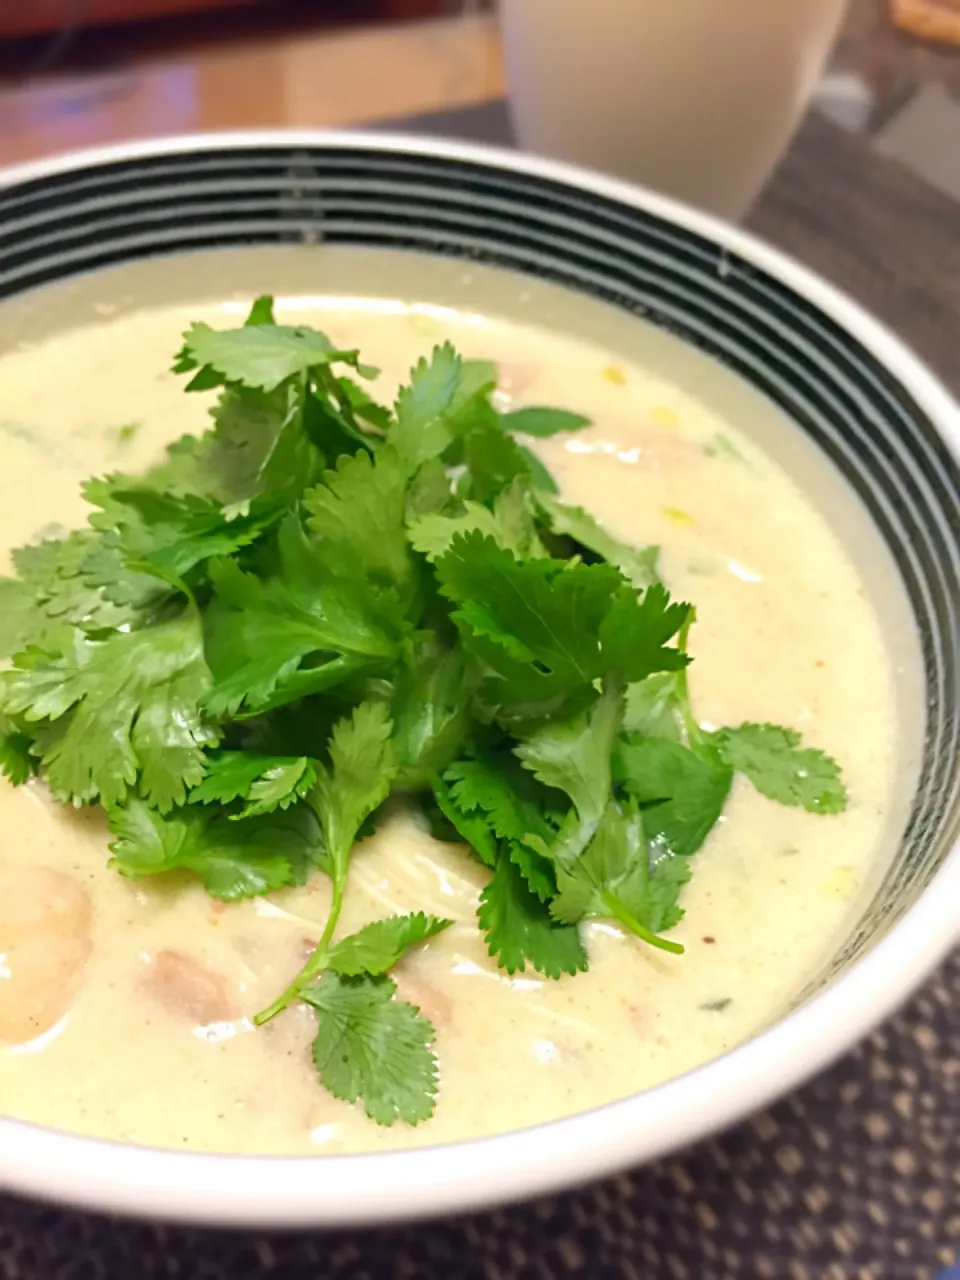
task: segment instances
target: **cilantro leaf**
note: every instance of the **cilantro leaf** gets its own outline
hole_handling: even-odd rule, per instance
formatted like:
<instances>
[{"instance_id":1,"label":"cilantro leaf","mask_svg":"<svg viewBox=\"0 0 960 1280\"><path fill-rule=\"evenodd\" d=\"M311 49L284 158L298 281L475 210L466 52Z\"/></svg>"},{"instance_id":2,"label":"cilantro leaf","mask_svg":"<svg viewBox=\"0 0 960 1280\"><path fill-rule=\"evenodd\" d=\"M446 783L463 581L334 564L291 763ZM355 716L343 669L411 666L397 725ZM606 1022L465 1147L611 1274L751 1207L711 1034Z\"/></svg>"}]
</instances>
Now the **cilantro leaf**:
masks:
<instances>
[{"instance_id":1,"label":"cilantro leaf","mask_svg":"<svg viewBox=\"0 0 960 1280\"><path fill-rule=\"evenodd\" d=\"M23 732L4 716L0 715L0 771L12 785L19 786L26 782L36 771L38 762L32 752L33 739L27 734Z\"/></svg>"},{"instance_id":2,"label":"cilantro leaf","mask_svg":"<svg viewBox=\"0 0 960 1280\"><path fill-rule=\"evenodd\" d=\"M325 968L344 977L355 977L365 973L374 976L384 974L396 964L407 951L442 932L452 924L451 920L418 912L412 914L398 915L370 923L353 934L338 941L327 954Z\"/></svg>"},{"instance_id":3,"label":"cilantro leaf","mask_svg":"<svg viewBox=\"0 0 960 1280\"><path fill-rule=\"evenodd\" d=\"M506 847L509 858L519 871L531 892L543 903L548 903L557 893L556 875L552 861L525 843L518 841L509 841Z\"/></svg>"},{"instance_id":4,"label":"cilantro leaf","mask_svg":"<svg viewBox=\"0 0 960 1280\"><path fill-rule=\"evenodd\" d=\"M590 419L578 413L555 408L530 406L522 408L502 415L501 422L503 429L511 433L517 433L540 438L552 436L559 433L580 430L590 425Z\"/></svg>"},{"instance_id":5,"label":"cilantro leaf","mask_svg":"<svg viewBox=\"0 0 960 1280\"><path fill-rule=\"evenodd\" d=\"M483 359L470 358L462 360L460 384L454 400L455 407L460 411L476 402L489 401L490 394L496 390L499 380L499 371L495 362Z\"/></svg>"},{"instance_id":6,"label":"cilantro leaf","mask_svg":"<svg viewBox=\"0 0 960 1280\"><path fill-rule=\"evenodd\" d=\"M406 789L417 789L428 785L431 775L446 768L462 748L470 722L470 697L473 689L465 670L464 656L460 650L447 648L435 633L420 636L409 646L405 661L396 677L393 703L394 747L399 768L398 785Z\"/></svg>"},{"instance_id":7,"label":"cilantro leaf","mask_svg":"<svg viewBox=\"0 0 960 1280\"><path fill-rule=\"evenodd\" d=\"M319 820L323 838L323 848L316 858L317 863L330 877L333 887L331 906L323 933L314 951L300 972L273 1003L256 1015L255 1024L261 1025L283 1010L307 988L326 966L330 944L342 909L350 853L363 825L386 798L396 773L396 764L391 739L392 726L388 711L382 702L368 701L356 707L351 716L342 718L334 728L329 745L329 765L317 765L317 781L306 799Z\"/></svg>"},{"instance_id":8,"label":"cilantro leaf","mask_svg":"<svg viewBox=\"0 0 960 1280\"><path fill-rule=\"evenodd\" d=\"M0 578L0 657L9 657L32 641L37 642L35 612L37 608L36 598L25 582L10 578Z\"/></svg>"},{"instance_id":9,"label":"cilantro leaf","mask_svg":"<svg viewBox=\"0 0 960 1280\"><path fill-rule=\"evenodd\" d=\"M745 774L761 794L783 805L801 807L812 813L837 814L846 809L847 795L838 764L830 756L816 749L802 747L800 735L792 730L772 725L747 723L738 727L721 729L714 740L722 758L733 769Z\"/></svg>"},{"instance_id":10,"label":"cilantro leaf","mask_svg":"<svg viewBox=\"0 0 960 1280\"><path fill-rule=\"evenodd\" d=\"M479 426L499 423L499 416L492 403L491 396L496 389L498 381L498 370L494 363L486 360L466 359L461 362L460 381L449 410L448 427L454 439L461 439Z\"/></svg>"},{"instance_id":11,"label":"cilantro leaf","mask_svg":"<svg viewBox=\"0 0 960 1280\"><path fill-rule=\"evenodd\" d=\"M449 551L437 561L436 570L443 594L455 605L453 616L467 645L492 672L493 697L496 701L535 705L557 702L568 692L590 686L600 671L599 630L621 578L607 567L565 566L549 559L521 562L490 539L474 533L456 537Z\"/></svg>"},{"instance_id":12,"label":"cilantro leaf","mask_svg":"<svg viewBox=\"0 0 960 1280\"><path fill-rule=\"evenodd\" d=\"M209 804L214 803L227 804L241 798L246 802L241 812L231 815L232 820L239 820L286 808L304 797L316 782L316 767L308 757L273 756L249 751L221 751L207 756L207 775L190 793L190 803Z\"/></svg>"},{"instance_id":13,"label":"cilantro leaf","mask_svg":"<svg viewBox=\"0 0 960 1280\"><path fill-rule=\"evenodd\" d=\"M200 437L184 436L167 447L166 460L144 475L143 484L176 497L205 497L235 504L263 493L294 500L321 476L325 458L313 443L306 422L311 397L304 388L284 384L270 393L237 385L225 388L211 414L215 427Z\"/></svg>"},{"instance_id":14,"label":"cilantro leaf","mask_svg":"<svg viewBox=\"0 0 960 1280\"><path fill-rule=\"evenodd\" d=\"M684 603L672 602L666 589L657 582L639 594L631 588L621 589L616 595L602 624L599 637L604 671L622 674L628 682L641 680L651 674L664 671L682 671L690 659L678 648L667 648L668 642L677 635L690 613L690 606Z\"/></svg>"},{"instance_id":15,"label":"cilantro leaf","mask_svg":"<svg viewBox=\"0 0 960 1280\"><path fill-rule=\"evenodd\" d=\"M336 380L336 390L339 394L341 409L348 406L354 418L359 419L377 432L383 434L388 430L392 420L391 410L377 403L364 388L345 375L340 375Z\"/></svg>"},{"instance_id":16,"label":"cilantro leaf","mask_svg":"<svg viewBox=\"0 0 960 1280\"><path fill-rule=\"evenodd\" d=\"M252 785L247 795L247 802L239 815L233 815L234 821L287 808L297 800L304 798L314 786L316 774L314 764L304 756L283 762L278 761L265 770Z\"/></svg>"},{"instance_id":17,"label":"cilantro leaf","mask_svg":"<svg viewBox=\"0 0 960 1280\"><path fill-rule=\"evenodd\" d=\"M622 810L612 802L608 807L593 839L584 854L571 865L559 868L557 872L558 894L550 908L553 919L572 924L584 918L614 918L642 939L662 949L681 952L684 948L655 936L679 922L683 913L678 904L679 891L690 876L689 862L667 856L651 867L639 809L635 802Z\"/></svg>"},{"instance_id":18,"label":"cilantro leaf","mask_svg":"<svg viewBox=\"0 0 960 1280\"><path fill-rule=\"evenodd\" d=\"M335 727L329 745L329 766L318 765L316 783L308 798L319 818L324 837L325 853L323 864L334 883L342 891L349 855L362 823L386 798L396 772L395 757L391 741L392 725L388 709L380 702L365 702L356 707L351 716L343 718Z\"/></svg>"},{"instance_id":19,"label":"cilantro leaf","mask_svg":"<svg viewBox=\"0 0 960 1280\"><path fill-rule=\"evenodd\" d=\"M128 608L119 607L94 583L88 581L85 570L88 557L102 540L93 530L78 530L61 540L50 539L16 549L13 553L14 563L20 577L19 590L4 588L9 594L10 613L0 625L3 629L4 648L8 648L6 628L20 629L18 649L29 643L46 645L53 624L71 624L89 630L112 629L135 622L135 613ZM0 603L7 604L0 595Z\"/></svg>"},{"instance_id":20,"label":"cilantro leaf","mask_svg":"<svg viewBox=\"0 0 960 1280\"><path fill-rule=\"evenodd\" d=\"M535 452L525 446L520 446L519 453L527 469L527 477L531 490L540 493L556 495L559 491L557 483L548 469Z\"/></svg>"},{"instance_id":21,"label":"cilantro leaf","mask_svg":"<svg viewBox=\"0 0 960 1280\"><path fill-rule=\"evenodd\" d=\"M219 381L233 383L270 392L288 379L316 368L338 362L358 367L358 352L337 349L325 335L308 327L263 324L247 325L229 330L215 330L206 323L193 323L184 336L184 347L175 366L175 372L190 372L197 369L208 376L193 379L188 389L207 389ZM212 382L207 371L213 371L217 378Z\"/></svg>"},{"instance_id":22,"label":"cilantro leaf","mask_svg":"<svg viewBox=\"0 0 960 1280\"><path fill-rule=\"evenodd\" d=\"M189 805L164 816L138 798L132 798L123 805L112 808L108 813L113 840L111 866L132 880L180 870L198 875L209 895L228 902L259 895L287 886L302 883L319 847L319 830L315 816L306 806L234 823L201 807Z\"/></svg>"},{"instance_id":23,"label":"cilantro leaf","mask_svg":"<svg viewBox=\"0 0 960 1280\"><path fill-rule=\"evenodd\" d=\"M542 463L533 466L530 460L534 456L515 442L501 427L495 412L491 411L490 420L480 422L463 436L464 461L466 465L462 495L484 504L490 504L502 490L518 479L538 488L539 474L547 472Z\"/></svg>"},{"instance_id":24,"label":"cilantro leaf","mask_svg":"<svg viewBox=\"0 0 960 1280\"><path fill-rule=\"evenodd\" d=\"M654 674L641 681L629 685L626 692L626 709L624 719L624 729L629 733L637 733L644 737L663 738L680 741L682 724L679 708L679 699L676 674L668 672Z\"/></svg>"},{"instance_id":25,"label":"cilantro leaf","mask_svg":"<svg viewBox=\"0 0 960 1280\"><path fill-rule=\"evenodd\" d=\"M315 398L308 388L282 386L273 392L262 392L239 386L225 389L214 412L215 429L208 460L209 469L220 478L218 486L229 501L240 502L262 494L288 503L298 499L307 488L318 481L323 471L324 455L317 447L309 430L310 410Z\"/></svg>"},{"instance_id":26,"label":"cilantro leaf","mask_svg":"<svg viewBox=\"0 0 960 1280\"><path fill-rule=\"evenodd\" d=\"M408 525L408 535L412 546L432 562L447 552L456 535L476 531L492 537L498 545L514 553L519 560L546 555L537 535L532 513L528 505L526 483L518 477L495 498L492 511L476 502L466 501L458 514L427 513Z\"/></svg>"},{"instance_id":27,"label":"cilantro leaf","mask_svg":"<svg viewBox=\"0 0 960 1280\"><path fill-rule=\"evenodd\" d=\"M166 581L183 579L199 564L214 557L226 556L256 541L279 520L287 504L275 495L258 497L229 509L212 500L190 496L179 499L145 487L127 488L121 476L118 483L111 479L85 486L89 499L105 506L105 514L93 518L96 525L105 531L83 565L89 582L102 588L107 596L118 603L142 604L163 588L154 578L145 576L144 570L160 575Z\"/></svg>"},{"instance_id":28,"label":"cilantro leaf","mask_svg":"<svg viewBox=\"0 0 960 1280\"><path fill-rule=\"evenodd\" d=\"M333 578L304 538L295 517L291 517L280 532L280 561L278 575L264 579L243 571L231 560L213 562L209 571L216 595L204 616L207 657L215 682L206 704L214 715L261 712L336 685L360 671L393 661L397 646L396 629L376 605L363 581Z\"/></svg>"},{"instance_id":29,"label":"cilantro leaf","mask_svg":"<svg viewBox=\"0 0 960 1280\"><path fill-rule=\"evenodd\" d=\"M548 908L529 888L520 870L511 858L500 854L490 882L482 892L477 915L491 956L509 973L523 972L528 964L551 979L587 970L588 959L576 925L558 923L551 919Z\"/></svg>"},{"instance_id":30,"label":"cilantro leaf","mask_svg":"<svg viewBox=\"0 0 960 1280\"><path fill-rule=\"evenodd\" d=\"M410 473L399 453L389 445L379 449L375 461L365 452L341 458L335 471L325 473L323 483L305 493L304 502L310 529L320 539L322 559L341 575L355 576L358 565L373 583L408 593L413 585L414 565L407 543L404 524L406 491Z\"/></svg>"},{"instance_id":31,"label":"cilantro leaf","mask_svg":"<svg viewBox=\"0 0 960 1280\"><path fill-rule=\"evenodd\" d=\"M107 535L96 541L82 567L84 585L91 591L100 591L110 604L120 609L126 609L131 616L156 611L175 591L175 587L159 575L147 572L146 567L136 568L129 566L115 539Z\"/></svg>"},{"instance_id":32,"label":"cilantro leaf","mask_svg":"<svg viewBox=\"0 0 960 1280\"><path fill-rule=\"evenodd\" d=\"M629 735L618 746L615 757L615 775L632 797L645 806L644 820L648 838L653 845L676 855L689 856L698 851L721 815L732 781L732 770L720 761L706 759L674 741Z\"/></svg>"},{"instance_id":33,"label":"cilantro leaf","mask_svg":"<svg viewBox=\"0 0 960 1280\"><path fill-rule=\"evenodd\" d=\"M463 371L461 359L449 342L435 348L429 361L421 359L411 372L409 384L399 390L395 407L396 422L390 433L390 441L411 472L430 459L441 455L453 439L447 419L461 385Z\"/></svg>"},{"instance_id":34,"label":"cilantro leaf","mask_svg":"<svg viewBox=\"0 0 960 1280\"><path fill-rule=\"evenodd\" d=\"M501 545L514 552L518 559L545 557L547 553L537 534L535 517L529 494L530 487L527 478L517 477L494 499L493 512L497 525L497 539Z\"/></svg>"},{"instance_id":35,"label":"cilantro leaf","mask_svg":"<svg viewBox=\"0 0 960 1280\"><path fill-rule=\"evenodd\" d=\"M542 901L548 901L557 890L551 863L537 850L551 845L557 836L551 821L555 801L550 791L540 786L529 773L524 772L511 755L484 753L472 759L461 760L447 770L444 781L450 785L451 803L457 807L457 824L463 826L465 822L481 823L492 835L486 835L484 860L490 867L496 864L497 846L493 836L507 842L508 855L521 872L530 889Z\"/></svg>"},{"instance_id":36,"label":"cilantro leaf","mask_svg":"<svg viewBox=\"0 0 960 1280\"><path fill-rule=\"evenodd\" d=\"M453 491L453 483L446 467L438 457L423 465L413 476L408 485L405 504L405 515L408 531L424 516L439 513L449 505Z\"/></svg>"},{"instance_id":37,"label":"cilantro leaf","mask_svg":"<svg viewBox=\"0 0 960 1280\"><path fill-rule=\"evenodd\" d=\"M321 478L327 452L334 458L341 452L355 452L358 447L371 447L357 425L353 402L369 407L370 417L383 412L360 387L334 374L328 364L321 364L304 373L293 375L268 390L231 381L224 389L212 414L215 429L198 440L187 435L168 448L166 462L149 472L145 483L181 496L194 493L234 503L265 492L292 502ZM267 299L258 299L244 327L264 326L262 333L276 326L264 318L270 311ZM197 372L190 388L221 387L225 377L208 366ZM184 347L175 367L181 371L196 371L198 363ZM248 336L240 341L261 341Z\"/></svg>"},{"instance_id":38,"label":"cilantro leaf","mask_svg":"<svg viewBox=\"0 0 960 1280\"><path fill-rule=\"evenodd\" d=\"M490 397L497 387L497 367L488 360L461 360L460 380L444 415L445 434L450 442L443 452L444 461L453 465L463 462L462 440L473 431L493 425L499 430L499 416ZM434 448L439 447L440 437L439 432L435 439Z\"/></svg>"},{"instance_id":39,"label":"cilantro leaf","mask_svg":"<svg viewBox=\"0 0 960 1280\"><path fill-rule=\"evenodd\" d=\"M602 676L615 671L626 680L638 680L655 671L680 669L688 660L682 653L665 645L686 619L689 606L672 604L663 588L653 586L641 597L626 585L618 571L607 565L567 564L544 558L521 562L478 532L456 537L449 551L436 562L441 591L455 606L453 615L467 646L491 672L488 682L492 702L520 714L557 708L569 693L585 694Z\"/></svg>"},{"instance_id":40,"label":"cilantro leaf","mask_svg":"<svg viewBox=\"0 0 960 1280\"><path fill-rule=\"evenodd\" d=\"M229 474L229 469L216 466L212 461L218 446L216 430L209 430L198 436L187 433L168 444L160 460L141 475L142 483L164 493L179 497L191 494L228 501L250 496L251 490L245 485L234 488L226 477L221 475L221 469Z\"/></svg>"},{"instance_id":41,"label":"cilantro leaf","mask_svg":"<svg viewBox=\"0 0 960 1280\"><path fill-rule=\"evenodd\" d=\"M546 814L556 807L556 797L542 788L507 755L484 753L473 758L460 760L448 768L444 776L459 806L466 812L482 811L498 838L522 842L528 841L531 836L547 842L556 833Z\"/></svg>"},{"instance_id":42,"label":"cilantro leaf","mask_svg":"<svg viewBox=\"0 0 960 1280\"><path fill-rule=\"evenodd\" d=\"M272 325L276 323L274 312L274 298L269 295L261 295L256 298L251 306L251 310L245 322L246 327L258 325Z\"/></svg>"},{"instance_id":43,"label":"cilantro leaf","mask_svg":"<svg viewBox=\"0 0 960 1280\"><path fill-rule=\"evenodd\" d=\"M433 795L438 808L462 841L470 847L482 863L492 869L496 864L498 856L498 843L487 816L463 807L458 801L453 789L444 779L435 774L432 780Z\"/></svg>"},{"instance_id":44,"label":"cilantro leaf","mask_svg":"<svg viewBox=\"0 0 960 1280\"><path fill-rule=\"evenodd\" d=\"M430 1049L435 1034L431 1023L410 1003L395 1000L396 984L387 977L343 977L326 972L315 985L304 988L300 997L313 1008L317 1017L317 1034L313 1044L313 1057L321 1084L336 1097L351 1103L362 1101L367 1115L378 1124L390 1126L400 1119L413 1126L429 1118L434 1111L438 1080L436 1059Z\"/></svg>"},{"instance_id":45,"label":"cilantro leaf","mask_svg":"<svg viewBox=\"0 0 960 1280\"><path fill-rule=\"evenodd\" d=\"M563 866L576 859L592 838L606 810L611 790L611 753L621 724L623 704L620 689L613 685L605 689L590 711L565 720L549 721L526 735L515 751L522 763L543 785L561 790L569 796L575 811L562 826L559 835L550 843L538 839L533 847L554 862Z\"/></svg>"},{"instance_id":46,"label":"cilantro leaf","mask_svg":"<svg viewBox=\"0 0 960 1280\"><path fill-rule=\"evenodd\" d=\"M554 534L567 537L590 553L617 568L637 587L645 588L659 581L658 570L659 547L651 546L638 548L620 541L608 533L596 519L580 507L563 504L551 494L537 493L537 503Z\"/></svg>"},{"instance_id":47,"label":"cilantro leaf","mask_svg":"<svg viewBox=\"0 0 960 1280\"><path fill-rule=\"evenodd\" d=\"M458 514L429 513L420 517L411 523L408 530L410 545L429 560L434 561L447 552L456 535L474 531L478 531L493 538L499 545L503 545L499 536L499 528L493 512L477 503L467 502Z\"/></svg>"},{"instance_id":48,"label":"cilantro leaf","mask_svg":"<svg viewBox=\"0 0 960 1280\"><path fill-rule=\"evenodd\" d=\"M50 721L53 731L47 734L41 760L52 791L60 800L86 803L98 798L107 807L120 803L134 784L149 802L163 811L183 802L189 789L200 781L206 768L202 748L217 741L217 732L205 719L199 707L209 687L209 673L204 660L199 620L192 610L185 610L180 617L138 632L114 634L99 640L74 630L72 646L62 654L33 649L18 655L12 671L5 673L5 710L30 722Z\"/></svg>"},{"instance_id":49,"label":"cilantro leaf","mask_svg":"<svg viewBox=\"0 0 960 1280\"><path fill-rule=\"evenodd\" d=\"M314 455L333 461L342 456L352 456L361 451L375 452L378 433L362 427L352 407L351 393L346 390L344 381L329 371L317 371L313 385L303 389L302 408L303 435L314 447ZM368 397L370 406L376 415L380 408ZM314 484L322 480L322 469L314 477Z\"/></svg>"}]
</instances>

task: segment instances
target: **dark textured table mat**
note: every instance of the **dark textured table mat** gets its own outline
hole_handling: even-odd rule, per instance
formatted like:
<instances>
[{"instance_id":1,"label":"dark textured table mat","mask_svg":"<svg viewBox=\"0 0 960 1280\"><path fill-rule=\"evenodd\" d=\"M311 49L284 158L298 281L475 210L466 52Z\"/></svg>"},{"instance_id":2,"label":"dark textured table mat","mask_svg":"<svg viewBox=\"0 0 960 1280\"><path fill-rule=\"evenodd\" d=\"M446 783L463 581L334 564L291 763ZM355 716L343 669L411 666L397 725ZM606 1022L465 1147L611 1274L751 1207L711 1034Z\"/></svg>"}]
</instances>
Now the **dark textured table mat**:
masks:
<instances>
[{"instance_id":1,"label":"dark textured table mat","mask_svg":"<svg viewBox=\"0 0 960 1280\"><path fill-rule=\"evenodd\" d=\"M5 1280L246 1280L524 1280L854 1280L928 1280L960 1255L960 955L958 951L902 1013L826 1074L752 1120L675 1158L572 1193L483 1215L365 1233L249 1235L118 1222L7 1198L0 1200L0 1276ZM960 206L870 150L868 142L813 119L805 127L752 217L750 225L848 290L904 336L955 387L960 387ZM505 110L494 106L403 122L406 127L482 141L510 142Z\"/></svg>"}]
</instances>

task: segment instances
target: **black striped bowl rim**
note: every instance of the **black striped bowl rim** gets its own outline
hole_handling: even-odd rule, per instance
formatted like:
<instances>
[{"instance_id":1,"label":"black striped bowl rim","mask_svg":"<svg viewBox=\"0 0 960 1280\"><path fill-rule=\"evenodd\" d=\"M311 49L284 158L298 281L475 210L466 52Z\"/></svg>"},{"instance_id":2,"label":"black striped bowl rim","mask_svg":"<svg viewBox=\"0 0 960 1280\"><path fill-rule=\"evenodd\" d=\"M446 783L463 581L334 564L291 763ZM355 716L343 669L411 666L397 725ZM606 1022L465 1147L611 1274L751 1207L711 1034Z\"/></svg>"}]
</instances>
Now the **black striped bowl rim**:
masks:
<instances>
[{"instance_id":1,"label":"black striped bowl rim","mask_svg":"<svg viewBox=\"0 0 960 1280\"><path fill-rule=\"evenodd\" d=\"M205 1156L153 1151L58 1134L0 1119L0 1185L100 1208L190 1221L341 1224L459 1210L553 1188L654 1157L738 1118L825 1064L894 1008L960 938L960 508L960 410L940 384L893 335L819 277L743 232L637 188L569 167L493 149L404 137L275 132L198 136L102 149L0 173L0 299L106 265L198 248L318 242L400 248L473 260L536 276L643 317L726 364L781 406L833 462L860 496L895 558L916 620L924 665L927 721L922 774L899 856L843 947L797 1009L771 1029L712 1063L644 1094L563 1121L476 1142L382 1155L306 1158Z\"/></svg>"}]
</instances>

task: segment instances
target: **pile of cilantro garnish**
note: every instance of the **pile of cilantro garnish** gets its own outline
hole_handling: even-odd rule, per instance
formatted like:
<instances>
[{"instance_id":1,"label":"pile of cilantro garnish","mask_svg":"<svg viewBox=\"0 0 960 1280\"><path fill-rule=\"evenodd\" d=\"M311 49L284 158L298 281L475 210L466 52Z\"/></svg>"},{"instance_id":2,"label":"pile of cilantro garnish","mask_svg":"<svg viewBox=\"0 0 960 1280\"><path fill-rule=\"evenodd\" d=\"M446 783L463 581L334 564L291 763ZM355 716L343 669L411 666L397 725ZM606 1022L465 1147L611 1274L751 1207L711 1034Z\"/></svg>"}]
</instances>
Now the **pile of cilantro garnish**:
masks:
<instances>
[{"instance_id":1,"label":"pile of cilantro garnish","mask_svg":"<svg viewBox=\"0 0 960 1280\"><path fill-rule=\"evenodd\" d=\"M431 1025L414 1006L398 999L389 971L403 955L451 923L420 912L384 919L339 938L337 924L358 842L375 827L390 796L418 808L438 839L459 842L490 871L476 918L494 962L510 974L530 968L553 980L588 969L582 922L611 919L646 945L680 953L667 934L681 918L680 896L696 854L720 816L737 770L771 800L824 814L840 812L847 801L837 765L788 729L755 723L706 732L690 710L686 650L694 609L671 599L657 575L657 549L625 546L583 510L565 504L529 442L588 423L578 414L543 408L497 411L495 367L440 346L418 363L391 406L369 392L377 371L314 329L276 324L270 298L261 298L244 326L224 332L194 323L173 366L191 392L216 392L211 431L177 440L151 472L91 479L83 489L92 511L86 528L14 552L17 577L0 580L0 652L13 660L0 676L0 766L14 785L38 775L62 804L103 806L111 832L111 866L133 880L176 872L197 876L211 896L230 902L328 876L333 899L322 937L304 969L256 1020L263 1023L297 1000L316 1011L315 1067L322 1086L383 1124L421 1122L434 1112L438 1076Z\"/></svg>"}]
</instances>

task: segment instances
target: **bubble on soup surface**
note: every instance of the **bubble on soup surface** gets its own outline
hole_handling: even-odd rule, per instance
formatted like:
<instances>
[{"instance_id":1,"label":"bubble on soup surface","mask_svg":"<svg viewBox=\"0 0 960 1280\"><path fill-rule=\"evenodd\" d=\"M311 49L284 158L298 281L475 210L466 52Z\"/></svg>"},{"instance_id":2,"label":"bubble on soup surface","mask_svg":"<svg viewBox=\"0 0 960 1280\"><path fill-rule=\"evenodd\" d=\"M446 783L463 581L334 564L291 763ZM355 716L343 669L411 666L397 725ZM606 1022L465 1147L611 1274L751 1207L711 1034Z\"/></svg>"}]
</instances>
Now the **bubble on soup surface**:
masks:
<instances>
[{"instance_id":1,"label":"bubble on soup surface","mask_svg":"<svg viewBox=\"0 0 960 1280\"><path fill-rule=\"evenodd\" d=\"M80 987L91 946L91 909L88 894L73 876L50 868L0 866L0 1042L25 1043L53 1027L67 1012Z\"/></svg>"}]
</instances>

